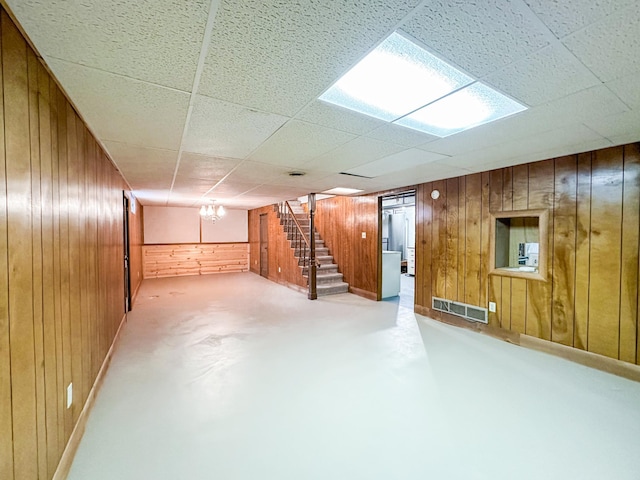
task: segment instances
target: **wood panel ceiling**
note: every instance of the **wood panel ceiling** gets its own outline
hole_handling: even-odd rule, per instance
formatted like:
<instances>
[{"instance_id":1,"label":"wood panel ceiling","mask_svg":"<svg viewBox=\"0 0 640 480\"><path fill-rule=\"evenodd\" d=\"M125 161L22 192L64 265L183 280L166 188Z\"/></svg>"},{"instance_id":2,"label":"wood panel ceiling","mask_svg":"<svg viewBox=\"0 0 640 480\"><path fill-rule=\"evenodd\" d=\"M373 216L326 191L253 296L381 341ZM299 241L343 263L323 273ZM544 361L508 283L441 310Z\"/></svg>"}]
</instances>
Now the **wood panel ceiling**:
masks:
<instances>
[{"instance_id":1,"label":"wood panel ceiling","mask_svg":"<svg viewBox=\"0 0 640 480\"><path fill-rule=\"evenodd\" d=\"M253 208L315 191L349 186L372 192L640 140L640 95L636 80L640 69L640 10L636 0L596 2L585 0L489 0L481 2L398 0L250 0L239 2L228 0L4 0L144 205L198 206L205 198L214 198L230 207ZM342 109L316 100L340 76L396 29L400 30L464 71L529 106L527 112L441 139ZM351 169L357 173L373 172L371 179L344 176L339 173ZM306 172L305 177L288 177L292 170Z\"/></svg>"}]
</instances>

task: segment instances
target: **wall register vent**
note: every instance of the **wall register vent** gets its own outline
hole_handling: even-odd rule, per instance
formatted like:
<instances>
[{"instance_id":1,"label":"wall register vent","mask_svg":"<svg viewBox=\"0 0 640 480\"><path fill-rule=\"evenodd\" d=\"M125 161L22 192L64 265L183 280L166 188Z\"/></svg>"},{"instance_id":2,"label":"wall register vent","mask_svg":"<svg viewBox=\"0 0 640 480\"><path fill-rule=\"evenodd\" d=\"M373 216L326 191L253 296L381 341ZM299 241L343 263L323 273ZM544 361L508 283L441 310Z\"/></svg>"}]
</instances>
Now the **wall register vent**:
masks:
<instances>
[{"instance_id":1,"label":"wall register vent","mask_svg":"<svg viewBox=\"0 0 640 480\"><path fill-rule=\"evenodd\" d=\"M436 297L432 297L432 309L438 311L447 313L465 318L466 320L488 324L488 316L487 309Z\"/></svg>"}]
</instances>

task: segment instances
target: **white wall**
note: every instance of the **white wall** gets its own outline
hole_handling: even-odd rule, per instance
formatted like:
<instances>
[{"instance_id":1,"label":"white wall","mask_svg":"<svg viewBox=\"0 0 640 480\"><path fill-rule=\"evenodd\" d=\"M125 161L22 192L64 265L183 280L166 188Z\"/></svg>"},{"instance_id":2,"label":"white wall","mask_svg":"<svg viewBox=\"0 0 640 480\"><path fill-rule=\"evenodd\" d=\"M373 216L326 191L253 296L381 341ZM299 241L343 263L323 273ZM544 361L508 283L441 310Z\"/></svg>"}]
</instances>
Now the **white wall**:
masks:
<instances>
[{"instance_id":1,"label":"white wall","mask_svg":"<svg viewBox=\"0 0 640 480\"><path fill-rule=\"evenodd\" d=\"M215 223L204 220L201 226L201 219L198 208L169 207L148 206L144 208L144 244L201 243L248 242L248 212L244 210L234 210L226 209L226 215Z\"/></svg>"},{"instance_id":2,"label":"white wall","mask_svg":"<svg viewBox=\"0 0 640 480\"><path fill-rule=\"evenodd\" d=\"M200 216L197 209L191 208L147 206L144 209L144 244L151 244L180 243L200 243Z\"/></svg>"},{"instance_id":3,"label":"white wall","mask_svg":"<svg viewBox=\"0 0 640 480\"><path fill-rule=\"evenodd\" d=\"M226 209L226 214L221 219L217 220L215 224L210 221L202 220L202 243L208 243L241 242L248 242L248 211L244 210L236 210Z\"/></svg>"}]
</instances>

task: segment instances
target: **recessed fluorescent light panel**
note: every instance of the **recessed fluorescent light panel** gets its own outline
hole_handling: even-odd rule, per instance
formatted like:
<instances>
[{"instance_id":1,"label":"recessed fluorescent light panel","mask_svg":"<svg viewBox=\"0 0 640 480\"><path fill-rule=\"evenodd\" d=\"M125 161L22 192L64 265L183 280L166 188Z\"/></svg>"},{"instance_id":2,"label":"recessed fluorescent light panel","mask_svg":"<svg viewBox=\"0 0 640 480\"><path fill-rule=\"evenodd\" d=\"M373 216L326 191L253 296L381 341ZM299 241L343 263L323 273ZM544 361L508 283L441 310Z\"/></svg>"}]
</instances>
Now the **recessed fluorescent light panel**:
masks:
<instances>
[{"instance_id":1,"label":"recessed fluorescent light panel","mask_svg":"<svg viewBox=\"0 0 640 480\"><path fill-rule=\"evenodd\" d=\"M339 187L337 187L332 189L321 192L324 194L333 195L350 195L361 192L364 190L360 190L351 188Z\"/></svg>"},{"instance_id":2,"label":"recessed fluorescent light panel","mask_svg":"<svg viewBox=\"0 0 640 480\"><path fill-rule=\"evenodd\" d=\"M438 58L399 33L395 32L366 56L321 96L321 100L383 120L441 137L447 136L522 111L525 107L481 83Z\"/></svg>"}]
</instances>

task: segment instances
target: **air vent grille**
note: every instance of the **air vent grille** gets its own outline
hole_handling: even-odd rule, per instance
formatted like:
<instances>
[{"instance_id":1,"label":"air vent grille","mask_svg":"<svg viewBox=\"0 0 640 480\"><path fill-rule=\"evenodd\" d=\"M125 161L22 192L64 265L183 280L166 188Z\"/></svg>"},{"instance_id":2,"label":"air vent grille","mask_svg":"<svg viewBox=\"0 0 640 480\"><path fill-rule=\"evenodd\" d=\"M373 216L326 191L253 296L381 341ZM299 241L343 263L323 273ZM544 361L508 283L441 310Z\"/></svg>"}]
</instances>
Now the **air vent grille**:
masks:
<instances>
[{"instance_id":1,"label":"air vent grille","mask_svg":"<svg viewBox=\"0 0 640 480\"><path fill-rule=\"evenodd\" d=\"M432 309L438 311L449 313L475 322L488 323L488 316L487 309L475 306L440 298L436 297L432 297Z\"/></svg>"}]
</instances>

